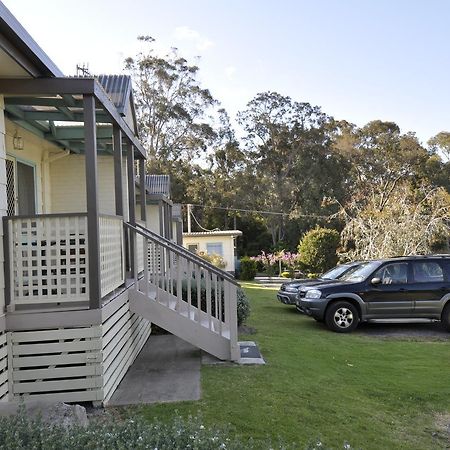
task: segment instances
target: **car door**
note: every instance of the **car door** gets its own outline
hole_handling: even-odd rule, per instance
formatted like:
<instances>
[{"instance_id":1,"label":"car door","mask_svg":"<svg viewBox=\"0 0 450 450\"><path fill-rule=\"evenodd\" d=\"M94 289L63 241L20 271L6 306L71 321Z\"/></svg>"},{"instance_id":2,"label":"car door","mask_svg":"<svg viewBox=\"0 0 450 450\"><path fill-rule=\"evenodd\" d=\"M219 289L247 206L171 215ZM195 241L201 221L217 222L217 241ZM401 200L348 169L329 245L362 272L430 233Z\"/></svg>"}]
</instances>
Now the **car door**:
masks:
<instances>
[{"instance_id":1,"label":"car door","mask_svg":"<svg viewBox=\"0 0 450 450\"><path fill-rule=\"evenodd\" d=\"M431 316L440 316L441 310L441 305L440 301L443 296L450 292L449 285L445 278L444 269L440 261L434 260L418 260L412 262L412 282L410 286L411 294L414 301L414 315L422 317Z\"/></svg>"},{"instance_id":2,"label":"car door","mask_svg":"<svg viewBox=\"0 0 450 450\"><path fill-rule=\"evenodd\" d=\"M364 299L367 304L368 314L373 318L384 318L407 317L413 315L413 301L408 289L408 262L401 262L387 263L380 268L369 278L367 290L365 294ZM378 283L372 283L372 279L379 279Z\"/></svg>"}]
</instances>

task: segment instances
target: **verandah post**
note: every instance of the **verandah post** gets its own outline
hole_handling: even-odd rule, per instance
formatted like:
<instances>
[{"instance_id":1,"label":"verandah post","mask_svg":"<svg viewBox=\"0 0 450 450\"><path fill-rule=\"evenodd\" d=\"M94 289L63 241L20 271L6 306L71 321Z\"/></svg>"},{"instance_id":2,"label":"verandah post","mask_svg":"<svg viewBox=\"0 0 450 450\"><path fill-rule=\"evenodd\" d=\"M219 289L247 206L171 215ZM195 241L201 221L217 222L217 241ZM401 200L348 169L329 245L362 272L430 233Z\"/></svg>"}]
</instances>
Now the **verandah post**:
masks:
<instances>
[{"instance_id":1,"label":"verandah post","mask_svg":"<svg viewBox=\"0 0 450 450\"><path fill-rule=\"evenodd\" d=\"M88 242L89 291L89 305L90 309L97 309L101 307L101 291L100 268L100 244L99 221L98 196L97 150L96 133L95 98L91 95L83 95L83 102L84 124L85 146L85 161L86 191Z\"/></svg>"},{"instance_id":2,"label":"verandah post","mask_svg":"<svg viewBox=\"0 0 450 450\"><path fill-rule=\"evenodd\" d=\"M127 167L128 189L128 198L129 202L128 206L129 212L129 221L132 226L136 226L136 213L135 176L134 145L130 142L127 148ZM130 273L137 282L137 272L136 249L136 233L131 230L130 237Z\"/></svg>"},{"instance_id":3,"label":"verandah post","mask_svg":"<svg viewBox=\"0 0 450 450\"><path fill-rule=\"evenodd\" d=\"M115 196L115 209L116 215L124 218L123 191L122 161L123 148L122 145L122 132L117 124L113 124L113 141L114 163L114 174ZM125 275L127 263L126 259L126 250L128 247L127 230L123 229L122 271L123 275Z\"/></svg>"},{"instance_id":4,"label":"verandah post","mask_svg":"<svg viewBox=\"0 0 450 450\"><path fill-rule=\"evenodd\" d=\"M139 162L139 166L140 188L140 200L141 216L141 220L145 222L146 222L146 191L145 168L145 160L140 158Z\"/></svg>"}]
</instances>

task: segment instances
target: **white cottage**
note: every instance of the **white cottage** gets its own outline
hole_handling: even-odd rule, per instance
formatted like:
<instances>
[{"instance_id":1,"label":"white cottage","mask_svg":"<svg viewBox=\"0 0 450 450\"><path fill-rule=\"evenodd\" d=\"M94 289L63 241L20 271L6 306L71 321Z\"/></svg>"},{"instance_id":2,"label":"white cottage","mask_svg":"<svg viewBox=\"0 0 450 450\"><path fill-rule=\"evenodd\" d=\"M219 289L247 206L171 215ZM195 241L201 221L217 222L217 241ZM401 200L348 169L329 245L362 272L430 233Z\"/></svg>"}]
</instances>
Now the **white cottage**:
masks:
<instances>
[{"instance_id":1,"label":"white cottage","mask_svg":"<svg viewBox=\"0 0 450 450\"><path fill-rule=\"evenodd\" d=\"M0 213L3 217L3 244L0 248L0 401L13 401L21 397L75 402L80 401L107 402L151 333L152 322L222 359L238 360L236 316L236 284L232 277L205 262L172 241L160 229L148 229L153 211L147 211L145 189L137 202L135 179L138 165L140 186L145 184L145 151L139 140L130 78L126 76L65 77L0 1ZM208 287L204 304L200 300L200 286L205 280Z\"/></svg>"},{"instance_id":2,"label":"white cottage","mask_svg":"<svg viewBox=\"0 0 450 450\"><path fill-rule=\"evenodd\" d=\"M222 256L226 266L224 270L233 274L234 274L236 269L235 265L236 255L236 241L237 237L242 236L242 232L238 230L225 230L221 231L188 232L183 233L183 246L193 253L203 252L209 255L213 255L216 254Z\"/></svg>"}]
</instances>

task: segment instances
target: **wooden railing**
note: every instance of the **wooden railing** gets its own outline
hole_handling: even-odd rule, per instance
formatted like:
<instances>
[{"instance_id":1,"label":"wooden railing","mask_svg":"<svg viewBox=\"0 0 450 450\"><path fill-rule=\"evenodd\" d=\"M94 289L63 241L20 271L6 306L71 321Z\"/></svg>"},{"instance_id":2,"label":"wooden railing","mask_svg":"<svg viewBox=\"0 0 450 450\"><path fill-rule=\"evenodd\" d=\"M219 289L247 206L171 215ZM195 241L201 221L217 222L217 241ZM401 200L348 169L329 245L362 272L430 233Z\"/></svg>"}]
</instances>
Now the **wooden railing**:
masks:
<instances>
[{"instance_id":1,"label":"wooden railing","mask_svg":"<svg viewBox=\"0 0 450 450\"><path fill-rule=\"evenodd\" d=\"M167 239L160 236L141 226L124 223L131 232L131 238L136 240L137 236L142 236L143 240L142 247L148 256L144 269L144 275L139 284L139 289L149 297L187 317L214 332L229 339L233 351L237 352L237 283L231 275L219 269L191 252ZM138 278L136 270L134 276Z\"/></svg>"},{"instance_id":2,"label":"wooden railing","mask_svg":"<svg viewBox=\"0 0 450 450\"><path fill-rule=\"evenodd\" d=\"M57 303L89 300L87 228L87 214L54 214L31 217L5 217L5 263L7 267L6 294L11 304Z\"/></svg>"},{"instance_id":3,"label":"wooden railing","mask_svg":"<svg viewBox=\"0 0 450 450\"><path fill-rule=\"evenodd\" d=\"M5 288L8 305L50 304L74 302L84 302L89 300L88 234L87 213L68 213L33 216L4 217L4 237L6 276ZM125 270L124 265L123 221L121 217L100 215L99 220L100 244L100 280L102 297L124 283Z\"/></svg>"}]
</instances>

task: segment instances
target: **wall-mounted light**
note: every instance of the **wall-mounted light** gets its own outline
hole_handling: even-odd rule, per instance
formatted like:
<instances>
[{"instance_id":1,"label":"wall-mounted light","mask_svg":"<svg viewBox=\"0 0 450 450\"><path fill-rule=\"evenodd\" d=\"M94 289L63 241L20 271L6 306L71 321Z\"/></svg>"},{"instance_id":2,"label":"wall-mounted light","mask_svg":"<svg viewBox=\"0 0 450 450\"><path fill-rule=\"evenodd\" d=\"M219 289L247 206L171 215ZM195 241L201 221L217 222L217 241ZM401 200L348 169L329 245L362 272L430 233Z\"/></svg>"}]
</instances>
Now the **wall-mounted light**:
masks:
<instances>
[{"instance_id":1,"label":"wall-mounted light","mask_svg":"<svg viewBox=\"0 0 450 450\"><path fill-rule=\"evenodd\" d=\"M23 150L24 146L23 138L20 136L19 135L17 129L13 138L13 148L16 150Z\"/></svg>"}]
</instances>

